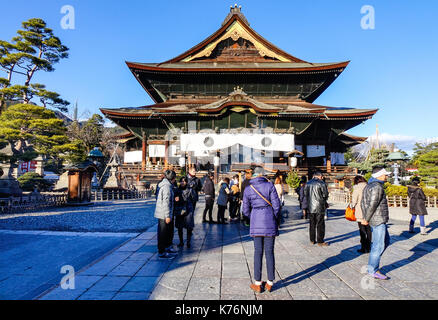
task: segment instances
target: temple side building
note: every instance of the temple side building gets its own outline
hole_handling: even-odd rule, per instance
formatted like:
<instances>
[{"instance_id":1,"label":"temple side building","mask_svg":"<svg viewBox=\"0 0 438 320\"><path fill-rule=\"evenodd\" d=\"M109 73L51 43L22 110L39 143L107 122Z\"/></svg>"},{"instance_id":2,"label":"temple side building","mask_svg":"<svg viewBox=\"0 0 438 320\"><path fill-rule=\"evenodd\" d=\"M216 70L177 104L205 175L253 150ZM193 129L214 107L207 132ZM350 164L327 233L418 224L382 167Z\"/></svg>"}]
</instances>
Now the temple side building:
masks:
<instances>
[{"instance_id":1,"label":"temple side building","mask_svg":"<svg viewBox=\"0 0 438 320\"><path fill-rule=\"evenodd\" d=\"M125 163L138 163L142 169L159 164L163 166L196 165L205 168L215 166L221 173L243 169L252 164L261 164L272 171L286 170L291 166L302 168L341 166L345 164L342 154L350 147L367 139L350 135L345 132L369 119L377 112L377 108L361 109L353 107L335 107L320 105L313 102L341 75L350 62L316 63L305 61L291 55L272 44L253 30L239 7L234 6L217 31L194 47L172 59L159 63L126 62L133 75L155 103L141 107L101 108L102 114L126 130L126 134L119 137L130 152L125 154Z\"/></svg>"}]
</instances>

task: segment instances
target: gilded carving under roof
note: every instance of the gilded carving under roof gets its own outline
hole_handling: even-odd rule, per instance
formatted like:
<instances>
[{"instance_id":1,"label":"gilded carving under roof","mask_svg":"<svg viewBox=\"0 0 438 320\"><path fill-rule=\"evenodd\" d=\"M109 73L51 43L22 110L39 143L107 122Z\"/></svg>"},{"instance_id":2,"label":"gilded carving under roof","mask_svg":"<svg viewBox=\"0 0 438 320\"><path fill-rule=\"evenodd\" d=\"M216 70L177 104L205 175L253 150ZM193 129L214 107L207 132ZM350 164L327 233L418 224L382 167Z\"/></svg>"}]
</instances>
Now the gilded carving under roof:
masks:
<instances>
[{"instance_id":1,"label":"gilded carving under roof","mask_svg":"<svg viewBox=\"0 0 438 320\"><path fill-rule=\"evenodd\" d=\"M222 36L215 41L206 46L205 48L196 54L188 57L181 61L185 62L189 62L197 58L204 57L209 57L218 44L222 41L226 39L230 38L234 41L236 41L240 38L246 39L252 43L256 48L261 56L263 57L267 56L268 57L277 59L283 62L291 62L291 60L283 56L278 54L271 50L261 43L242 26L239 21L235 21L235 22L231 24Z\"/></svg>"}]
</instances>

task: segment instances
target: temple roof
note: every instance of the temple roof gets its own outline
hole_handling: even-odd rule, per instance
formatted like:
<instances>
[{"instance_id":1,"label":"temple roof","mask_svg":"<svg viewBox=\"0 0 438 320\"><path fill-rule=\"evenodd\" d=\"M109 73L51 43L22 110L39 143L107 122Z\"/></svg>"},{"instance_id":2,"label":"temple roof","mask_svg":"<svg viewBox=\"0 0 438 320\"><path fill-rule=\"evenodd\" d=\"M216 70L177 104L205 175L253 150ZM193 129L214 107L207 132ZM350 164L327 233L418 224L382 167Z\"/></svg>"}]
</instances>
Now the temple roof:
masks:
<instances>
[{"instance_id":1,"label":"temple roof","mask_svg":"<svg viewBox=\"0 0 438 320\"><path fill-rule=\"evenodd\" d=\"M171 99L173 95L188 95L209 96L226 95L227 92L222 92L222 88L228 85L237 85L244 86L248 93L261 96L267 91L272 92L267 87L279 84L282 88L276 91L281 96L301 96L305 101L313 102L342 73L350 61L323 63L313 63L297 58L279 48L268 41L251 28L240 7L231 7L230 12L219 29L207 38L183 53L172 59L159 63L126 62L132 73L155 102L160 103ZM198 85L206 87L205 91L192 92ZM259 86L263 87L262 93L258 92Z\"/></svg>"},{"instance_id":2,"label":"temple roof","mask_svg":"<svg viewBox=\"0 0 438 320\"><path fill-rule=\"evenodd\" d=\"M281 116L285 116L304 115L325 118L338 119L363 117L367 119L372 117L376 113L378 109L367 109L332 107L313 104L305 101L274 101L264 102L247 95L241 88L237 87L228 97L214 101L205 100L201 102L200 100L181 100L169 101L152 105L134 108L128 108L110 109L102 108L100 109L104 115L110 118L139 117L146 117L151 118L155 117L184 115L215 116L220 116L226 108L230 108L235 111L239 112L243 108L251 109L260 115Z\"/></svg>"},{"instance_id":3,"label":"temple roof","mask_svg":"<svg viewBox=\"0 0 438 320\"><path fill-rule=\"evenodd\" d=\"M244 70L249 71L266 71L264 72L275 71L293 72L302 71L314 71L331 70L339 68L344 68L349 64L349 60L344 62L328 63L291 62L283 62L279 63L269 62L195 62L182 62L159 64L161 63L148 63L126 62L129 68L134 69L154 71L173 71L177 72L194 71L240 71Z\"/></svg>"}]
</instances>

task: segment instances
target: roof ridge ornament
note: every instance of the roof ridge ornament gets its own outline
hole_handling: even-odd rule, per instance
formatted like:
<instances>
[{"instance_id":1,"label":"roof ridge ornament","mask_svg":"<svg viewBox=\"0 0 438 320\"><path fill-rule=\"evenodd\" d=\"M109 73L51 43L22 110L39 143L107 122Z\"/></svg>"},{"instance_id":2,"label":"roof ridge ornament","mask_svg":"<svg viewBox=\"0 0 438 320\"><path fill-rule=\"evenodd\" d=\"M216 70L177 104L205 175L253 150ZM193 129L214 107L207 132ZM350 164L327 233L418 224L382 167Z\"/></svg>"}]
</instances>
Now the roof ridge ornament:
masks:
<instances>
[{"instance_id":1,"label":"roof ridge ornament","mask_svg":"<svg viewBox=\"0 0 438 320\"><path fill-rule=\"evenodd\" d=\"M248 95L243 90L240 86L236 86L233 91L229 95L231 99L235 101L239 101L245 99Z\"/></svg>"},{"instance_id":2,"label":"roof ridge ornament","mask_svg":"<svg viewBox=\"0 0 438 320\"><path fill-rule=\"evenodd\" d=\"M230 8L230 12L225 19L222 24L222 26L224 25L230 20L233 15L238 15L248 26L250 25L246 18L241 11L242 6L240 5L234 4L234 6L231 5Z\"/></svg>"}]
</instances>

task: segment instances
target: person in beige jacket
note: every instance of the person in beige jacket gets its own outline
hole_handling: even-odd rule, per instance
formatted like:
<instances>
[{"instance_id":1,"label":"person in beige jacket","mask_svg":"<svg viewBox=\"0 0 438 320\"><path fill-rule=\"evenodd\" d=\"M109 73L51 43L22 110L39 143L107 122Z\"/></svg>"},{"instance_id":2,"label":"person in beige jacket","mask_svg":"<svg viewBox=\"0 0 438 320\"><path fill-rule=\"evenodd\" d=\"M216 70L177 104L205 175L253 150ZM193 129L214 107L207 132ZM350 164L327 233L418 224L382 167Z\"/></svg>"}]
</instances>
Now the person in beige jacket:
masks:
<instances>
[{"instance_id":1,"label":"person in beige jacket","mask_svg":"<svg viewBox=\"0 0 438 320\"><path fill-rule=\"evenodd\" d=\"M363 219L363 215L361 207L361 203L363 191L367 183L366 179L362 176L358 175L354 178L354 183L352 197L351 207L355 209L355 214L357 222L358 222L360 235L361 249L357 250L360 253L369 253L371 248L371 237L372 233L371 228L369 224L365 225L361 223Z\"/></svg>"}]
</instances>

